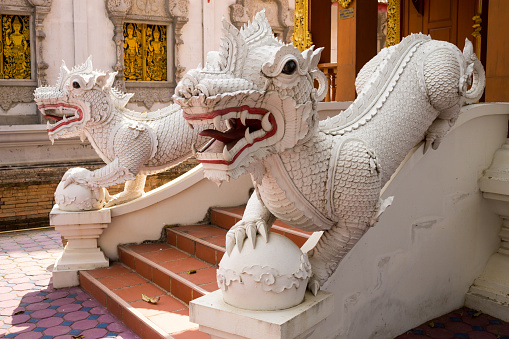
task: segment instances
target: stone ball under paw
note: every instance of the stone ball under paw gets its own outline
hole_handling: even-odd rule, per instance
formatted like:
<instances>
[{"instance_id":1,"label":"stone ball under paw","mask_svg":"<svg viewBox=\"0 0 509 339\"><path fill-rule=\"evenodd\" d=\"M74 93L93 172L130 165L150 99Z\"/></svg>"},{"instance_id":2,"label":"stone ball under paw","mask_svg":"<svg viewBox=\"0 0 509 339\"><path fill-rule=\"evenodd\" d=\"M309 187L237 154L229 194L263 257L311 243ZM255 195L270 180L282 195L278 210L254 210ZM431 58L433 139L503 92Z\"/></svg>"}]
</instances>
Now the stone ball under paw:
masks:
<instances>
[{"instance_id":1,"label":"stone ball under paw","mask_svg":"<svg viewBox=\"0 0 509 339\"><path fill-rule=\"evenodd\" d=\"M76 167L70 169L65 173L54 194L56 205L57 203L59 210L72 212L96 210L102 209L106 202L106 192L105 188L100 188L92 189L89 187L73 183L70 184L66 187L64 187L65 180L70 175L76 174L87 170L88 169Z\"/></svg>"},{"instance_id":2,"label":"stone ball under paw","mask_svg":"<svg viewBox=\"0 0 509 339\"><path fill-rule=\"evenodd\" d=\"M222 291L223 299L227 304L244 309L269 311L289 308L300 304L304 299L308 281L312 273L310 264L307 257L296 244L284 236L270 232L267 244L259 234L254 249L249 239L245 240L241 252L236 245L230 255L225 253L220 263L217 273L218 285Z\"/></svg>"}]
</instances>

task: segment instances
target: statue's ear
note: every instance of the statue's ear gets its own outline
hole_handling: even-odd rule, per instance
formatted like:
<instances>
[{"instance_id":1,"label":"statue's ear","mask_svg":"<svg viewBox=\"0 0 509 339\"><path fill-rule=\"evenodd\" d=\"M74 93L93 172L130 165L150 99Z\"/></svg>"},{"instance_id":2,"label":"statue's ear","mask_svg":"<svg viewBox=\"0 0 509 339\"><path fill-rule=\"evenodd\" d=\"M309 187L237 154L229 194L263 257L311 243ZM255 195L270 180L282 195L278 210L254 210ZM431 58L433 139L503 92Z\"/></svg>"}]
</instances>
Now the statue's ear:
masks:
<instances>
[{"instance_id":1,"label":"statue's ear","mask_svg":"<svg viewBox=\"0 0 509 339\"><path fill-rule=\"evenodd\" d=\"M324 48L322 47L313 51L312 56L311 54L308 66L310 71L316 68L319 62L321 54Z\"/></svg>"},{"instance_id":2,"label":"statue's ear","mask_svg":"<svg viewBox=\"0 0 509 339\"><path fill-rule=\"evenodd\" d=\"M96 80L96 84L100 87L104 89L105 88L111 88L115 79L117 72L112 72L114 73L107 72L106 74L98 76Z\"/></svg>"}]
</instances>

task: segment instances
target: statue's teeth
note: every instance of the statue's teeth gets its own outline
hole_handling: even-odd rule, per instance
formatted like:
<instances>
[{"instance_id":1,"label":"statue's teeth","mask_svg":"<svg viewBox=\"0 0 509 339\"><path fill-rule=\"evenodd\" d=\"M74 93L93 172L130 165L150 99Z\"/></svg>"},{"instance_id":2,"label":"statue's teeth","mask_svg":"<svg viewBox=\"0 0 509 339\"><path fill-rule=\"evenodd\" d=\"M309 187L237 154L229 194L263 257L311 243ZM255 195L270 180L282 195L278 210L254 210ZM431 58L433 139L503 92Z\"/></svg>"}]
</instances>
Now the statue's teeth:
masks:
<instances>
[{"instance_id":1,"label":"statue's teeth","mask_svg":"<svg viewBox=\"0 0 509 339\"><path fill-rule=\"evenodd\" d=\"M216 130L221 130L221 117L219 115L215 117L214 116L213 121L214 125Z\"/></svg>"},{"instance_id":2,"label":"statue's teeth","mask_svg":"<svg viewBox=\"0 0 509 339\"><path fill-rule=\"evenodd\" d=\"M188 125L191 129L194 129L194 127L187 119L186 121Z\"/></svg>"},{"instance_id":3,"label":"statue's teeth","mask_svg":"<svg viewBox=\"0 0 509 339\"><path fill-rule=\"evenodd\" d=\"M254 141L253 137L250 135L249 130L249 126L245 131L245 138L248 143L248 144L252 144Z\"/></svg>"},{"instance_id":4,"label":"statue's teeth","mask_svg":"<svg viewBox=\"0 0 509 339\"><path fill-rule=\"evenodd\" d=\"M240 119L243 125L245 126L246 124L246 120L248 112L245 110L241 112L241 114Z\"/></svg>"},{"instance_id":5,"label":"statue's teeth","mask_svg":"<svg viewBox=\"0 0 509 339\"><path fill-rule=\"evenodd\" d=\"M66 122L68 121L67 116L64 115L63 117L63 121Z\"/></svg>"},{"instance_id":6,"label":"statue's teeth","mask_svg":"<svg viewBox=\"0 0 509 339\"><path fill-rule=\"evenodd\" d=\"M226 126L228 130L232 128L232 125L230 119L226 119L225 122Z\"/></svg>"},{"instance_id":7,"label":"statue's teeth","mask_svg":"<svg viewBox=\"0 0 509 339\"><path fill-rule=\"evenodd\" d=\"M193 154L195 157L198 152L196 148L196 147L195 143L192 143L192 148L191 146Z\"/></svg>"},{"instance_id":8,"label":"statue's teeth","mask_svg":"<svg viewBox=\"0 0 509 339\"><path fill-rule=\"evenodd\" d=\"M261 124L262 125L262 129L267 132L271 130L272 128L272 127L269 121L269 117L271 113L266 113L263 118Z\"/></svg>"},{"instance_id":9,"label":"statue's teeth","mask_svg":"<svg viewBox=\"0 0 509 339\"><path fill-rule=\"evenodd\" d=\"M49 121L47 121L47 126L46 124L47 129L50 129L51 127L51 125Z\"/></svg>"},{"instance_id":10,"label":"statue's teeth","mask_svg":"<svg viewBox=\"0 0 509 339\"><path fill-rule=\"evenodd\" d=\"M63 114L63 111L62 106L59 106L58 109L59 113L62 114Z\"/></svg>"},{"instance_id":11,"label":"statue's teeth","mask_svg":"<svg viewBox=\"0 0 509 339\"><path fill-rule=\"evenodd\" d=\"M224 160L229 161L233 160L232 159L232 157L229 152L227 148L227 145L225 145L223 149L223 156Z\"/></svg>"}]
</instances>

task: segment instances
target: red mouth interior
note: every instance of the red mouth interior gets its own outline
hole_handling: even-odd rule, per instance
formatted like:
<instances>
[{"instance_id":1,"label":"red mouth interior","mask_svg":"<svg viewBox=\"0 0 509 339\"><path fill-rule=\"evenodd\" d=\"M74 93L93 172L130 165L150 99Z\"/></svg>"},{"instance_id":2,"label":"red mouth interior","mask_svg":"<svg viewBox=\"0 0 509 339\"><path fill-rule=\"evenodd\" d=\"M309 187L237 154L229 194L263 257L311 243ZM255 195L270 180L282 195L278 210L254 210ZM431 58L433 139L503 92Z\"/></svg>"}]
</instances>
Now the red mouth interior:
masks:
<instances>
[{"instance_id":1,"label":"red mouth interior","mask_svg":"<svg viewBox=\"0 0 509 339\"><path fill-rule=\"evenodd\" d=\"M262 128L261 125L261 121L256 119L246 119L246 126L241 123L240 119L230 119L231 128L224 132L219 131L214 129L208 129L201 132L200 131L200 135L206 137L210 137L222 143L224 145L216 145L221 147L221 151L226 143L228 150L234 147L236 143L244 137L246 129L249 128L250 133L254 132Z\"/></svg>"},{"instance_id":2,"label":"red mouth interior","mask_svg":"<svg viewBox=\"0 0 509 339\"><path fill-rule=\"evenodd\" d=\"M270 111L260 108L252 108L245 105L240 107L234 107L203 114L191 114L183 113L185 119L191 122L198 120L207 120L212 119L218 116L227 114L231 112L238 112L246 110L251 114L256 114L260 115L260 119L245 119L245 126L238 117L229 119L231 128L223 132L213 129L208 129L201 132L199 135L212 138L212 141L207 144L200 152L205 153L222 153L225 144L230 151L238 142L244 138L246 129L249 128L249 132L252 133L262 129L261 118ZM208 160L204 159L198 161L202 162L220 164L232 164L237 158L246 148L250 147L255 143L273 136L277 130L276 122L274 117L271 113L268 120L273 128L263 136L253 140L253 143L245 145L234 155L232 161L220 160Z\"/></svg>"},{"instance_id":3,"label":"red mouth interior","mask_svg":"<svg viewBox=\"0 0 509 339\"><path fill-rule=\"evenodd\" d=\"M78 118L74 118L74 114L72 118L68 118L68 120L64 122L61 120L63 120L63 116L59 116L50 114L45 112L42 116L47 119L51 119L57 121L58 123L50 129L47 129L48 133L53 131L57 128L71 123L77 121L81 120L83 116L81 109L77 106L70 105L64 104L48 104L44 105L39 105L39 110L44 111L48 109L56 109L59 107L61 107L73 109L77 111L79 116Z\"/></svg>"}]
</instances>

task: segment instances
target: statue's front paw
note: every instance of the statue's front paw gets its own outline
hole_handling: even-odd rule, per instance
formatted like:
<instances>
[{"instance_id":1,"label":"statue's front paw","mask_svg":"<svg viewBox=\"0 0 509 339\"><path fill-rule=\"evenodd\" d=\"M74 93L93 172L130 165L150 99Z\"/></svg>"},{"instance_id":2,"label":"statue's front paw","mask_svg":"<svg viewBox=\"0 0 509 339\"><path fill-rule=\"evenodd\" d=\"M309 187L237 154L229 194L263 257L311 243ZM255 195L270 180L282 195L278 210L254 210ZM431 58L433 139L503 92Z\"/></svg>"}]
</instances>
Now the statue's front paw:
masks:
<instances>
[{"instance_id":1,"label":"statue's front paw","mask_svg":"<svg viewBox=\"0 0 509 339\"><path fill-rule=\"evenodd\" d=\"M64 183L64 188L65 188L71 184L76 183L83 186L92 187L89 185L87 185L91 176L91 171L88 170L84 168L72 168L65 173L62 179Z\"/></svg>"},{"instance_id":2,"label":"statue's front paw","mask_svg":"<svg viewBox=\"0 0 509 339\"><path fill-rule=\"evenodd\" d=\"M438 148L443 138L451 128L452 124L451 120L441 119L436 119L428 129L426 133L424 149L425 154L430 147L435 150Z\"/></svg>"},{"instance_id":3,"label":"statue's front paw","mask_svg":"<svg viewBox=\"0 0 509 339\"><path fill-rule=\"evenodd\" d=\"M250 240L254 248L256 244L256 240L257 234L260 234L267 243L267 236L269 228L266 222L262 219L255 220L241 220L229 230L226 236L226 249L229 256L236 244L240 252L242 250L243 244L246 237Z\"/></svg>"}]
</instances>

